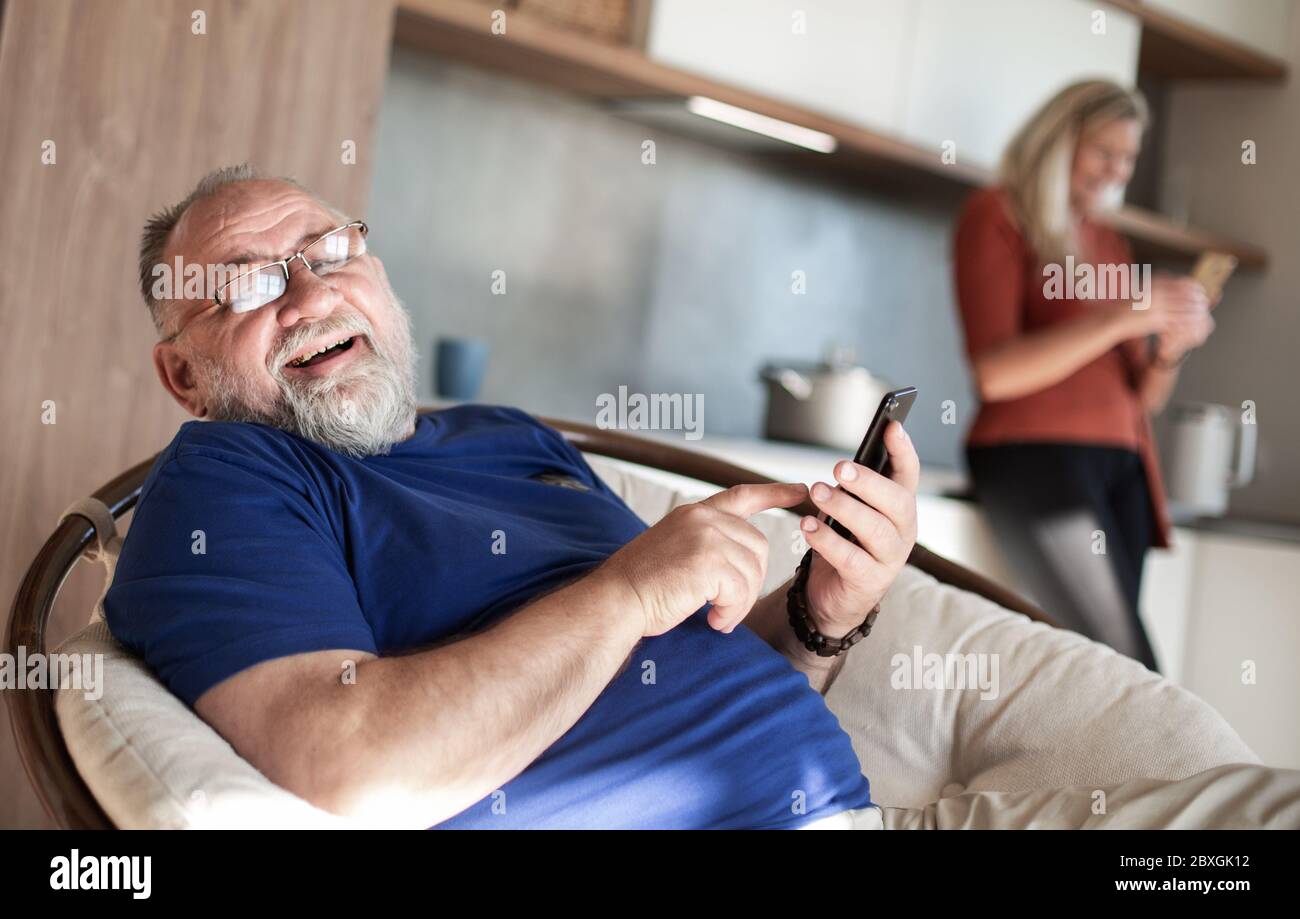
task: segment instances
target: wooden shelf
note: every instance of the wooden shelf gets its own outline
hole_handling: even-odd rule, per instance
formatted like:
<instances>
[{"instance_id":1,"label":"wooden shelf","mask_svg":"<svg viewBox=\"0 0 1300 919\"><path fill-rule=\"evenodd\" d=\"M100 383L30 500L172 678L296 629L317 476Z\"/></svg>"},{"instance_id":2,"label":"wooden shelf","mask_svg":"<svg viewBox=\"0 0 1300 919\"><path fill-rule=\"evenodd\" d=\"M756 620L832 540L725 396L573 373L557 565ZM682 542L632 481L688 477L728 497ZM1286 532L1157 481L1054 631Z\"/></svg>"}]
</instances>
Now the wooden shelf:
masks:
<instances>
[{"instance_id":1,"label":"wooden shelf","mask_svg":"<svg viewBox=\"0 0 1300 919\"><path fill-rule=\"evenodd\" d=\"M1193 23L1158 9L1148 7L1140 0L1105 0L1112 6L1134 15L1142 26L1139 65L1140 73L1166 79L1178 80L1225 79L1277 82L1285 80L1289 69L1286 61L1204 29Z\"/></svg>"},{"instance_id":2,"label":"wooden shelf","mask_svg":"<svg viewBox=\"0 0 1300 919\"><path fill-rule=\"evenodd\" d=\"M793 153L781 159L802 160L831 170L862 173L906 183L948 184L958 188L984 184L986 171L971 166L942 164L938 150L927 150L815 112L653 61L640 50L604 42L532 20L517 12L509 16L506 36L491 34L490 8L470 0L399 0L395 34L397 43L429 50L471 63L596 99L684 99L691 96L705 96L744 109L834 136L839 144L834 154Z\"/></svg>"},{"instance_id":3,"label":"wooden shelf","mask_svg":"<svg viewBox=\"0 0 1300 919\"><path fill-rule=\"evenodd\" d=\"M861 182L893 190L959 193L991 183L994 175L982 166L942 163L939 150L925 148L798 106L656 62L637 49L598 40L511 12L504 35L492 34L491 6L472 0L398 0L394 39L401 45L422 49L529 81L539 82L596 100L675 99L704 96L762 115L834 136L838 145L833 153L791 150L773 157L790 168L848 182ZM1137 252L1163 258L1192 259L1208 248L1237 255L1243 268L1263 268L1268 255L1257 247L1176 225L1153 213L1126 206L1112 223L1133 240Z\"/></svg>"},{"instance_id":4,"label":"wooden shelf","mask_svg":"<svg viewBox=\"0 0 1300 919\"><path fill-rule=\"evenodd\" d=\"M1205 231L1179 225L1154 212L1133 206L1126 205L1105 222L1130 239L1138 257L1143 260L1170 259L1191 259L1206 251L1224 252L1236 256L1241 269L1261 270L1267 267L1269 259L1268 253L1260 247L1227 238Z\"/></svg>"}]
</instances>

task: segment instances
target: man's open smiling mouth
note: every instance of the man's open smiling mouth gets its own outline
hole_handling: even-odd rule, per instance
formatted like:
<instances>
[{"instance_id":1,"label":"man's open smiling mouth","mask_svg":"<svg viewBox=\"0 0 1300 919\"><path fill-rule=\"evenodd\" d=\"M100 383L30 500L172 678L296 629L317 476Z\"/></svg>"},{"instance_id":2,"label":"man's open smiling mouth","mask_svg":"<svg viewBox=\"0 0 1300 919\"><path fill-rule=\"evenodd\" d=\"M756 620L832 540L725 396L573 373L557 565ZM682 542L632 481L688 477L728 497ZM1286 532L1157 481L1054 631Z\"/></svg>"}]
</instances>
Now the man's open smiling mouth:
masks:
<instances>
[{"instance_id":1,"label":"man's open smiling mouth","mask_svg":"<svg viewBox=\"0 0 1300 919\"><path fill-rule=\"evenodd\" d=\"M323 368L327 365L332 367L346 361L350 361L354 355L354 345L362 336L354 334L331 341L311 345L292 360L285 365L285 370L302 371L310 371L316 368Z\"/></svg>"}]
</instances>

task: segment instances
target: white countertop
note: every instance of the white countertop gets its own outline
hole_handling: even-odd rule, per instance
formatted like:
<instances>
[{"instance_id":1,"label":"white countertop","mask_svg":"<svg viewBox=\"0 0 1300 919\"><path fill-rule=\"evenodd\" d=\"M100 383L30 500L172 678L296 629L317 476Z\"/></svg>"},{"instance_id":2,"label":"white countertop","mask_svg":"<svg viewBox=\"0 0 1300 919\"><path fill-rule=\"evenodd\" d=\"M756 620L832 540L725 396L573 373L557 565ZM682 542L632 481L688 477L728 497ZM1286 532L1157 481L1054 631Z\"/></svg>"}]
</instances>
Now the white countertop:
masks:
<instances>
[{"instance_id":1,"label":"white countertop","mask_svg":"<svg viewBox=\"0 0 1300 919\"><path fill-rule=\"evenodd\" d=\"M757 437L706 435L698 440L687 440L682 431L636 430L628 433L662 440L684 448L710 454L782 481L800 481L810 485L816 481L833 481L832 468L835 462L848 457L846 452L827 447L772 440ZM1244 538L1300 544L1300 524L1226 517L1178 521L1175 525L1175 539L1180 532L1232 535ZM969 482L963 470L922 463L918 494L922 499L969 495ZM456 403L435 400L434 407L443 407Z\"/></svg>"},{"instance_id":2,"label":"white countertop","mask_svg":"<svg viewBox=\"0 0 1300 919\"><path fill-rule=\"evenodd\" d=\"M750 437L707 435L695 441L686 440L680 431L637 431L636 434L666 440L684 448L707 453L783 481L800 481L810 485L817 480L833 482L832 466L841 459L848 458L848 454L833 448ZM1300 525L1227 517L1223 518L1201 518L1176 523L1176 531L1224 534L1282 542L1300 542ZM967 496L969 484L963 471L922 463L918 492L921 497Z\"/></svg>"},{"instance_id":3,"label":"white countertop","mask_svg":"<svg viewBox=\"0 0 1300 919\"><path fill-rule=\"evenodd\" d=\"M668 441L688 449L712 455L783 481L796 481L811 484L819 480L834 483L832 469L836 462L852 457L850 453L827 447L756 438L707 435L697 440L687 440L681 432L659 431L639 431L634 433ZM924 495L938 496L964 492L967 484L965 475L958 470L922 465L918 492Z\"/></svg>"}]
</instances>

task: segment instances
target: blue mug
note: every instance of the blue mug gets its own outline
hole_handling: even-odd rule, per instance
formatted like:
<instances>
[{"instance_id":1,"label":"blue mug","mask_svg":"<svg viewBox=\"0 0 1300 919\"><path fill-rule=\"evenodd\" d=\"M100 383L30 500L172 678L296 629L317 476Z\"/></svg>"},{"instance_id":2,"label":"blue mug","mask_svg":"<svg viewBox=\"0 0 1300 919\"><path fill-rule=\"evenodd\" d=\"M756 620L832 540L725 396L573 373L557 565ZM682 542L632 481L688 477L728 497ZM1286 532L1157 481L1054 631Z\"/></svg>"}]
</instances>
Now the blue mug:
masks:
<instances>
[{"instance_id":1,"label":"blue mug","mask_svg":"<svg viewBox=\"0 0 1300 919\"><path fill-rule=\"evenodd\" d=\"M439 338L435 347L435 382L437 397L444 399L463 401L471 401L476 398L483 381L490 349L489 341L481 338Z\"/></svg>"}]
</instances>

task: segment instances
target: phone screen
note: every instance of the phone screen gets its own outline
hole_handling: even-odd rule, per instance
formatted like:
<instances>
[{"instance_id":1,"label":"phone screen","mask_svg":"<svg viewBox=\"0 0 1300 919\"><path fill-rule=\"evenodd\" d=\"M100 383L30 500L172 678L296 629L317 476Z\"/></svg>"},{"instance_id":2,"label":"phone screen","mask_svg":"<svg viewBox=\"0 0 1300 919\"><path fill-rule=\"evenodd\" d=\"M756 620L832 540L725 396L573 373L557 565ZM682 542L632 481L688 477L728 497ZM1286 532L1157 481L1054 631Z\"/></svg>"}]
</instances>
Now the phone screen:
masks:
<instances>
[{"instance_id":1,"label":"phone screen","mask_svg":"<svg viewBox=\"0 0 1300 919\"><path fill-rule=\"evenodd\" d=\"M888 475L888 453L883 441L884 433L890 421L904 422L917 396L917 387L905 387L885 394L870 424L854 458L854 462L882 474ZM838 522L823 513L820 518L830 525L838 534L856 542L850 532Z\"/></svg>"}]
</instances>

